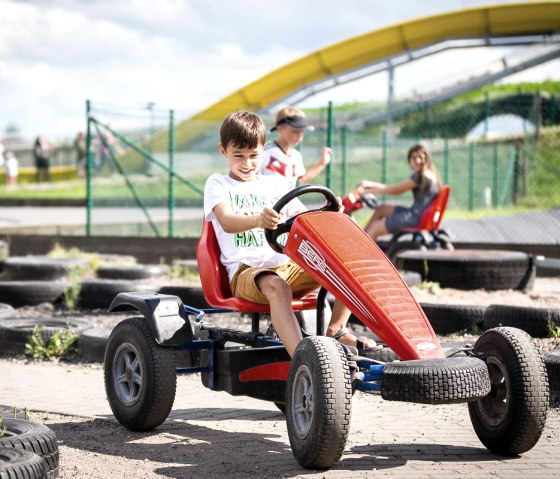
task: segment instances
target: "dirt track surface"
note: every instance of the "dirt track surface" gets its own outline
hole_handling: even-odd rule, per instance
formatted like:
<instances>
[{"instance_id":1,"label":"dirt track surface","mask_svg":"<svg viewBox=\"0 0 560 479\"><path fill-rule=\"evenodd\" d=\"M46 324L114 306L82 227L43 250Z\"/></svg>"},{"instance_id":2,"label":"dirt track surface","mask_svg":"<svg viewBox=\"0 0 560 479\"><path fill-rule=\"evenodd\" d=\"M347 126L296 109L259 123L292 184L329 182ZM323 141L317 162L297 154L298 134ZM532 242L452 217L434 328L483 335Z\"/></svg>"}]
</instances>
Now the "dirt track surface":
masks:
<instances>
[{"instance_id":1,"label":"dirt track surface","mask_svg":"<svg viewBox=\"0 0 560 479\"><path fill-rule=\"evenodd\" d=\"M353 400L351 433L342 459L333 469L326 471L307 471L295 462L290 449L284 417L271 403L214 392L204 389L196 377L179 378L179 392L171 417L155 431L141 433L128 431L113 420L38 413L32 415L32 419L45 423L55 431L60 442L60 479L143 478L207 478L236 477L297 478L420 477L424 478L479 477L519 478L560 477L560 459L557 452L560 423L559 409L551 410L543 436L534 449L518 458L506 458L492 454L481 445L471 426L466 405L435 406L390 402L358 392Z\"/></svg>"},{"instance_id":2,"label":"dirt track surface","mask_svg":"<svg viewBox=\"0 0 560 479\"><path fill-rule=\"evenodd\" d=\"M560 458L557 453L560 434L560 409L551 409L544 433L536 447L520 457L506 458L494 455L483 447L473 430L466 405L432 406L384 401L379 397L357 392L353 398L351 433L341 461L330 471L308 471L298 466L291 452L284 417L272 403L210 391L203 387L198 374L178 377L178 389L172 413L165 423L152 432L132 432L119 425L113 417L105 397L101 364L35 363L20 359L0 359L0 403L30 408L32 420L44 423L54 430L60 442L60 479L143 478L219 478L223 477L310 478L357 478L361 477L420 478L495 477L507 479L518 478L560 478ZM538 281L534 292L502 291L498 292L443 290L436 294L413 287L413 292L419 302L458 304L504 304L560 308L560 279ZM111 326L130 315L120 313L109 315L102 311L73 312L99 326ZM48 304L37 308L18 308L18 316L47 316L61 313ZM550 338L536 341L543 350L560 348L560 339ZM250 325L249 318L238 317L238 324ZM445 339L477 340L473 335Z\"/></svg>"}]
</instances>

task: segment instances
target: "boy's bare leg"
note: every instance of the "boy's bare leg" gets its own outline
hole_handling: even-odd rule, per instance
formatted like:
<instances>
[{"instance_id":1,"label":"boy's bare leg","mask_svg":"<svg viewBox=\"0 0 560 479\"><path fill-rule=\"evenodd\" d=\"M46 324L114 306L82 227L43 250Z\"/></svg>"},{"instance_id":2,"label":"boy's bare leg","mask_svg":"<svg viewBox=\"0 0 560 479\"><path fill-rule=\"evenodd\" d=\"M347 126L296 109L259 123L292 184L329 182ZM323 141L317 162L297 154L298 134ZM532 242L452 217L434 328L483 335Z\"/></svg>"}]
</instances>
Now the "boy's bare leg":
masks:
<instances>
[{"instance_id":1,"label":"boy's bare leg","mask_svg":"<svg viewBox=\"0 0 560 479\"><path fill-rule=\"evenodd\" d=\"M331 320L327 328L326 335L333 338L341 329L346 327L351 314L351 312L340 300L336 299L333 307ZM356 346L357 342L357 337L350 332L348 332L337 339L343 344L351 346ZM375 341L368 339L365 345L366 348L371 348L376 346Z\"/></svg>"},{"instance_id":2,"label":"boy's bare leg","mask_svg":"<svg viewBox=\"0 0 560 479\"><path fill-rule=\"evenodd\" d=\"M288 353L292 356L298 344L303 338L302 332L291 306L292 296L292 292L286 281L275 274L265 274L258 275L255 281L259 289L268 300L270 304L270 308L271 320L276 332L283 343Z\"/></svg>"}]
</instances>

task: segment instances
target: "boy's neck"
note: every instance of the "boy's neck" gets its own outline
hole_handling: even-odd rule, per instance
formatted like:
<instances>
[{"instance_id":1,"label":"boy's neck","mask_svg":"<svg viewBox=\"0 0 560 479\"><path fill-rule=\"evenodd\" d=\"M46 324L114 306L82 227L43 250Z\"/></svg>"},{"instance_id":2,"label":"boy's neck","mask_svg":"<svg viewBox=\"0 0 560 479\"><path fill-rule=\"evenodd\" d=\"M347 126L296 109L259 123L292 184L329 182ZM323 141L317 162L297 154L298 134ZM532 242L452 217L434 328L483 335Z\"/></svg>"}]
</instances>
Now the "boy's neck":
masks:
<instances>
[{"instance_id":1,"label":"boy's neck","mask_svg":"<svg viewBox=\"0 0 560 479\"><path fill-rule=\"evenodd\" d=\"M286 155L290 156L291 152L293 148L293 145L291 145L281 138L277 138L275 141L276 143Z\"/></svg>"}]
</instances>

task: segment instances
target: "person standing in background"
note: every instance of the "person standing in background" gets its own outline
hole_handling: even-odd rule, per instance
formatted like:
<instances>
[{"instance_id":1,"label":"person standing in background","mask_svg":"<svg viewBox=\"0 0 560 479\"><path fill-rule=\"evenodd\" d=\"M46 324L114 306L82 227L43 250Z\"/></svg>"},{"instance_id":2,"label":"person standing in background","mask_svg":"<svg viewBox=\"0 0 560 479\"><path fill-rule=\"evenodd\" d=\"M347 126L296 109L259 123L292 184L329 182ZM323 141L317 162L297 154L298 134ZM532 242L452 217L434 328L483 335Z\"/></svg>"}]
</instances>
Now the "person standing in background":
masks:
<instances>
[{"instance_id":1,"label":"person standing in background","mask_svg":"<svg viewBox=\"0 0 560 479\"><path fill-rule=\"evenodd\" d=\"M19 172L19 163L14 153L9 151L5 153L5 164L7 179L7 185L17 185L17 179Z\"/></svg>"},{"instance_id":2,"label":"person standing in background","mask_svg":"<svg viewBox=\"0 0 560 479\"><path fill-rule=\"evenodd\" d=\"M33 150L34 157L35 161L36 173L36 182L45 181L49 181L50 153L50 145L42 136L38 136L35 142Z\"/></svg>"},{"instance_id":3,"label":"person standing in background","mask_svg":"<svg viewBox=\"0 0 560 479\"><path fill-rule=\"evenodd\" d=\"M266 143L262 157L262 174L276 174L286 177L290 182L293 189L298 184L309 184L331 162L332 150L328 147L324 147L321 152L320 159L315 165L308 169L304 167L302 155L296 148L304 139L304 131L314 129L306 120L304 112L295 107L287 106L282 108L277 112L275 125L270 131L277 131L277 139Z\"/></svg>"},{"instance_id":4,"label":"person standing in background","mask_svg":"<svg viewBox=\"0 0 560 479\"><path fill-rule=\"evenodd\" d=\"M85 173L87 153L86 148L86 141L84 136L82 132L78 132L74 140L73 144L76 154L76 161L77 177L83 177Z\"/></svg>"}]
</instances>

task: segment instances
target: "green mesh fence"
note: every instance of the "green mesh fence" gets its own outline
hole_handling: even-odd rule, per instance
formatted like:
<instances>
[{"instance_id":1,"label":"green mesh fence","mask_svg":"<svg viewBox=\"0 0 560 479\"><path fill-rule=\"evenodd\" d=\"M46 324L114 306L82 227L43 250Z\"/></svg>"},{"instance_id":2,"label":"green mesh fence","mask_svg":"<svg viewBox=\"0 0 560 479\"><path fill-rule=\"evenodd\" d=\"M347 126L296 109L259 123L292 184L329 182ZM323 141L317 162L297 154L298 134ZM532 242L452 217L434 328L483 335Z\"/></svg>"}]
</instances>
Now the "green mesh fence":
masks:
<instances>
[{"instance_id":1,"label":"green mesh fence","mask_svg":"<svg viewBox=\"0 0 560 479\"><path fill-rule=\"evenodd\" d=\"M329 185L337 195L343 195L364 178L390 183L401 181L411 175L406 158L407 151L414 143L421 142L429 148L444 183L452 186L448 209L472 211L523 205L545 208L560 202L556 192L545 193L547 174L559 175L558 123L560 119L557 97L544 95L515 93L472 96L431 105L397 105L390 119L382 105L376 104L334 110L331 142L334 152L332 166L314 181ZM90 235L199 236L202 218L202 191L207 177L213 173L227 173L227 164L218 152L219 122L173 121L172 112L158 110L148 104L135 108L120 109L93 103L90 108L90 135L92 145L90 159ZM305 111L315 130L306 132L304 141L299 147L308 168L317 162L329 136L329 112L327 108ZM412 201L412 194L381 199L408 206ZM260 113L269 129L274 123L274 111ZM112 158L103 160L101 149L111 146Z\"/></svg>"}]
</instances>

